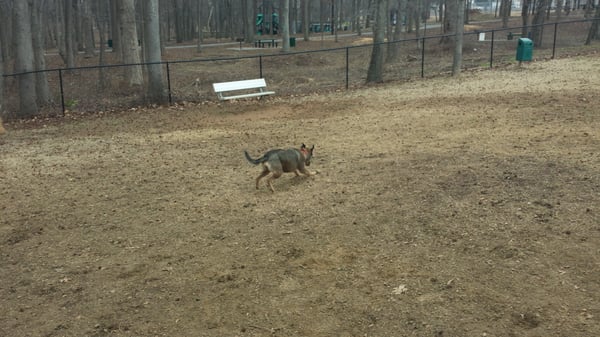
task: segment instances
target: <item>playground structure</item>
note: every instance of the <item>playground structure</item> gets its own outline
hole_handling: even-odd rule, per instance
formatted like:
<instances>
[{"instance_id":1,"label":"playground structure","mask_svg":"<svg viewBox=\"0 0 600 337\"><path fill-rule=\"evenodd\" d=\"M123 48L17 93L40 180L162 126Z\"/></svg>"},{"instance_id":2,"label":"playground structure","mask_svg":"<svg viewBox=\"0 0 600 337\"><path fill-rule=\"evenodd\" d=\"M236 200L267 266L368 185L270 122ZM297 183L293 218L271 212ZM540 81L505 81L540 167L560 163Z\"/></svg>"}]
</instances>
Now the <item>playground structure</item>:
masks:
<instances>
[{"instance_id":1,"label":"playground structure","mask_svg":"<svg viewBox=\"0 0 600 337\"><path fill-rule=\"evenodd\" d=\"M279 17L277 13L272 13L271 16L265 16L263 13L258 13L256 20L256 31L258 35L264 35L271 34L276 35L279 31ZM270 20L266 20L265 18L270 18Z\"/></svg>"}]
</instances>

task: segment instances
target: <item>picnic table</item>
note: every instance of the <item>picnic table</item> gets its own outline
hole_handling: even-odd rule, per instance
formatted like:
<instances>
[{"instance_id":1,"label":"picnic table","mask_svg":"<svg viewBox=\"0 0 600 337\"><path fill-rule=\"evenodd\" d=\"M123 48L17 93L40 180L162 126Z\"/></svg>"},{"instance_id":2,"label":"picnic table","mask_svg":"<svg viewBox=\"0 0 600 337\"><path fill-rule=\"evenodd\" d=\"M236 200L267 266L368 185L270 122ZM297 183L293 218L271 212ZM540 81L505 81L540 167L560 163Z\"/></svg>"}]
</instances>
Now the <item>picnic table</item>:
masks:
<instances>
[{"instance_id":1,"label":"picnic table","mask_svg":"<svg viewBox=\"0 0 600 337\"><path fill-rule=\"evenodd\" d=\"M255 47L258 48L265 48L265 46L272 47L277 47L278 45L278 41L275 39L257 39L259 40L255 40Z\"/></svg>"}]
</instances>

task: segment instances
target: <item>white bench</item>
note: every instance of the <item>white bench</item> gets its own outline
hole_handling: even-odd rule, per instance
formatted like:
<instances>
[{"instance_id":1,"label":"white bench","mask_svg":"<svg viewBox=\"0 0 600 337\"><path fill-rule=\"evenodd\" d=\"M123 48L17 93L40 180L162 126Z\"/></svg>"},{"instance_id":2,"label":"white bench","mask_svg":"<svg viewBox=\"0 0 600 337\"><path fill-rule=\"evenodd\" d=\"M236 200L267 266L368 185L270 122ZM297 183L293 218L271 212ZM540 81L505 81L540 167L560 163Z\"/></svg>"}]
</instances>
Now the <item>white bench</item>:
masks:
<instances>
[{"instance_id":1,"label":"white bench","mask_svg":"<svg viewBox=\"0 0 600 337\"><path fill-rule=\"evenodd\" d=\"M264 78L247 80L238 81L217 83L213 83L213 88L215 92L220 100L226 100L261 96L275 94L275 91L266 91L266 82ZM233 91L245 91L245 93L229 96L224 96L224 93L232 92ZM258 92L248 92L254 89L258 89Z\"/></svg>"}]
</instances>

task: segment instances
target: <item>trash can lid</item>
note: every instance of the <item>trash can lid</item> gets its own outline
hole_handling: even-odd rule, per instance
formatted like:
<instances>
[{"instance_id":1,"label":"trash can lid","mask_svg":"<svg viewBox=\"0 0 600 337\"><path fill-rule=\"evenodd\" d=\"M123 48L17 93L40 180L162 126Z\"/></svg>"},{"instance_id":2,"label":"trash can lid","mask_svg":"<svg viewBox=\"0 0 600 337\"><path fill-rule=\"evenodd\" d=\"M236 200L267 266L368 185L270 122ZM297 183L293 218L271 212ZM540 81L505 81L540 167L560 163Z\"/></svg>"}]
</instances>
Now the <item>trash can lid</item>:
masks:
<instances>
[{"instance_id":1,"label":"trash can lid","mask_svg":"<svg viewBox=\"0 0 600 337\"><path fill-rule=\"evenodd\" d=\"M532 40L528 38L519 38L518 43L521 44L526 44L524 45L532 44Z\"/></svg>"}]
</instances>

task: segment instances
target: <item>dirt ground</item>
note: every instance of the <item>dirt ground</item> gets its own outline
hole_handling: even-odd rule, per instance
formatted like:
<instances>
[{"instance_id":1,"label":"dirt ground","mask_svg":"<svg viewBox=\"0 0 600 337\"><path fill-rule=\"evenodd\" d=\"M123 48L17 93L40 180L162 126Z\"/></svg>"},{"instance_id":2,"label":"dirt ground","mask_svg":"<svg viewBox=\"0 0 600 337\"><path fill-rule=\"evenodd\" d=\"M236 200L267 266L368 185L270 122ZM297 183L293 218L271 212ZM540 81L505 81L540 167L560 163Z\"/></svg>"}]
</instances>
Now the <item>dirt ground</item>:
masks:
<instances>
[{"instance_id":1,"label":"dirt ground","mask_svg":"<svg viewBox=\"0 0 600 337\"><path fill-rule=\"evenodd\" d=\"M0 336L539 336L600 336L600 95L599 56L586 56L462 74L461 78L442 78L300 97L272 97L259 101L196 104L152 109L133 109L113 114L73 115L66 119L6 124L7 133L0 138ZM260 169L248 163L242 154L245 148L255 157L272 147L298 146L302 143L317 146L310 169L319 173L309 178L287 174L274 182L276 193L253 186Z\"/></svg>"}]
</instances>

